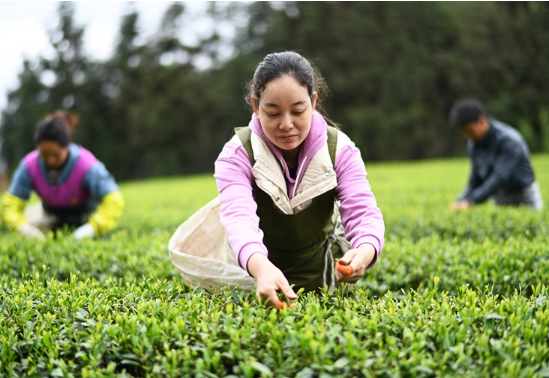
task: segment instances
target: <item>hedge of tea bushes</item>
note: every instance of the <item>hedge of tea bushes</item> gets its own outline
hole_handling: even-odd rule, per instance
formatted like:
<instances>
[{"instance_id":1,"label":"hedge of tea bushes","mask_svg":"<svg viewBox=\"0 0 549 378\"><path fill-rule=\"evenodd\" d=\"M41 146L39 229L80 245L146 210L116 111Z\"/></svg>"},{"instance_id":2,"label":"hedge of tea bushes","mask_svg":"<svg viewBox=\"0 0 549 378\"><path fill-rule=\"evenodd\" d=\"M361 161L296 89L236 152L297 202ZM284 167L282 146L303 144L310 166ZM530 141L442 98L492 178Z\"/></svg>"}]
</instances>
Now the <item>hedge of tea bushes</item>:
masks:
<instances>
[{"instance_id":1,"label":"hedge of tea bushes","mask_svg":"<svg viewBox=\"0 0 549 378\"><path fill-rule=\"evenodd\" d=\"M211 292L191 289L179 281L146 279L136 280L107 279L103 284L94 279L80 280L75 276L63 281L45 278L36 272L19 280L4 276L0 281L0 371L3 376L100 377L104 376L231 377L391 377L398 376L423 377L446 376L482 377L504 376L523 377L544 377L549 374L547 332L549 328L549 305L546 286L537 286L530 297L516 293L507 297L499 297L488 290L477 290L464 286L453 296L439 289L435 276L433 289L397 295L390 293L372 298L363 287L347 293L304 295L290 308L282 311L258 305L252 295L226 289Z\"/></svg>"},{"instance_id":2,"label":"hedge of tea bushes","mask_svg":"<svg viewBox=\"0 0 549 378\"><path fill-rule=\"evenodd\" d=\"M229 290L195 290L185 285L169 261L167 242L179 224L216 195L215 182L211 175L121 183L127 207L117 229L100 239L77 241L66 233L44 241L31 241L6 232L0 233L0 376L63 377L133 376L204 377L221 376L244 377L430 377L441 376L490 377L549 377L548 332L549 312L547 294L549 246L547 228L548 207L539 213L526 208L504 209L488 204L457 214L446 209L465 184L468 170L466 159L381 164L368 167L369 178L387 223L386 246L374 269L369 271L353 292L301 296L291 309L280 312L257 304L253 295ZM549 156L535 156L534 161L544 199L549 203Z\"/></svg>"},{"instance_id":3,"label":"hedge of tea bushes","mask_svg":"<svg viewBox=\"0 0 549 378\"><path fill-rule=\"evenodd\" d=\"M521 237L528 240L543 239L549 238L549 226L547 212L543 211L536 211L529 208L514 208L502 209L492 204L484 204L466 212L453 212L443 209L439 209L440 214L418 214L404 216L393 222L388 224L387 237L415 241L432 235L436 235L445 240L453 240L459 243L460 240L472 240L480 244L487 239L505 242L508 238Z\"/></svg>"},{"instance_id":4,"label":"hedge of tea bushes","mask_svg":"<svg viewBox=\"0 0 549 378\"><path fill-rule=\"evenodd\" d=\"M135 231L120 230L102 239L77 241L69 234L59 235L56 239L50 238L45 241L36 241L22 238L17 235L2 235L0 246L0 273L12 277L19 278L36 270L43 272L47 277L54 277L60 280L66 280L73 274L77 274L80 279L94 278L101 282L109 278L138 279L144 276L152 275L161 279L174 277L176 273L169 259L166 239L171 236L166 232L144 236Z\"/></svg>"},{"instance_id":5,"label":"hedge of tea bushes","mask_svg":"<svg viewBox=\"0 0 549 378\"><path fill-rule=\"evenodd\" d=\"M532 286L547 282L549 275L549 243L543 239L531 239L520 237L512 237L505 242L489 239L479 242L472 240L442 239L437 235L416 240L389 239L375 267L366 273L364 280L359 284L368 287L373 295L380 295L389 290L396 291L432 287L432 277L440 277L439 287L455 294L464 283L473 288L490 286L495 293L510 295L516 290L529 296ZM128 280L151 276L158 279L180 280L169 259L166 240L170 236L166 231L149 237L120 231L106 239L77 241L69 236L38 242L20 238L15 235L2 236L0 247L0 273L10 277L18 278L36 269L46 276L66 280L73 274L77 274L79 279L94 278L101 282L109 278Z\"/></svg>"},{"instance_id":6,"label":"hedge of tea bushes","mask_svg":"<svg viewBox=\"0 0 549 378\"><path fill-rule=\"evenodd\" d=\"M421 162L393 163L367 165L368 177L379 206L382 211L386 225L386 237L391 240L400 238L416 240L436 234L443 239L473 240L480 243L488 238L504 241L511 237L523 236L529 239L538 237L549 238L549 155L537 155L532 158L535 172L546 205L543 211L537 211L527 208L498 207L489 202L474 207L471 211L453 212L448 210L448 206L455 201L467 183L469 172L469 162L464 159L449 159Z\"/></svg>"},{"instance_id":7,"label":"hedge of tea bushes","mask_svg":"<svg viewBox=\"0 0 549 378\"><path fill-rule=\"evenodd\" d=\"M146 235L166 232L171 236L178 226L203 205L217 196L217 189L213 173L193 176L155 179L151 179L124 183L120 185L126 202L125 212L121 219L118 229L126 230Z\"/></svg>"},{"instance_id":8,"label":"hedge of tea bushes","mask_svg":"<svg viewBox=\"0 0 549 378\"><path fill-rule=\"evenodd\" d=\"M448 210L447 206L454 201L466 182L469 169L467 160L453 159L414 163L401 163L374 165L369 169L369 178L386 222L386 244L375 268L367 273L362 283L378 295L390 290L397 291L431 286L434 275L440 277L440 287L455 294L460 285L467 284L472 288L490 286L495 293L510 295L516 290L529 296L532 287L548 281L549 237L549 155L538 155L533 157L533 164L546 206L541 212L524 207L498 207L491 203L481 204L468 211L455 212Z\"/></svg>"},{"instance_id":9,"label":"hedge of tea bushes","mask_svg":"<svg viewBox=\"0 0 549 378\"><path fill-rule=\"evenodd\" d=\"M3 230L0 234L0 273L17 278L37 268L49 277L55 277L61 280L67 279L72 274L78 274L79 280L91 277L103 281L109 278L139 279L144 276L153 276L160 279L171 278L177 274L170 261L167 248L168 240L179 225L195 211L216 196L215 182L210 174L183 178L147 180L120 184L127 205L118 225L111 233L97 239L77 241L67 232L58 234L55 238L49 238L45 241L29 240ZM35 198L30 202L37 202Z\"/></svg>"},{"instance_id":10,"label":"hedge of tea bushes","mask_svg":"<svg viewBox=\"0 0 549 378\"><path fill-rule=\"evenodd\" d=\"M530 239L519 236L504 241L485 239L482 243L471 240L449 239L443 240L437 235L413 241L405 239L389 240L375 267L366 273L364 280L358 283L371 289L372 293L383 294L388 290L395 291L432 287L432 277L439 277L439 287L455 295L462 285L482 289L489 286L493 292L502 295L511 295L516 291L529 296L532 292L532 287L549 280L549 242L544 238Z\"/></svg>"}]
</instances>

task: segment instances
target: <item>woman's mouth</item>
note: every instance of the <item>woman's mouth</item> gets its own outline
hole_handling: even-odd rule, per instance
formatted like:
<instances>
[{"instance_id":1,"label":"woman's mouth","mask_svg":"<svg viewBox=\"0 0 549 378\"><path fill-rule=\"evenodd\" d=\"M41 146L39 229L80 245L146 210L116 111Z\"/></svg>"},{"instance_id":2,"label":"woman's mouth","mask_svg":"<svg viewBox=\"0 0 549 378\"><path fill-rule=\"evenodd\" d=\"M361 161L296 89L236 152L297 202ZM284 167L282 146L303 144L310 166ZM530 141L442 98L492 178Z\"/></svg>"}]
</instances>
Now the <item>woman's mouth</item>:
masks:
<instances>
[{"instance_id":1,"label":"woman's mouth","mask_svg":"<svg viewBox=\"0 0 549 378\"><path fill-rule=\"evenodd\" d=\"M297 137L297 135L283 135L278 137L280 138L280 139L286 142L289 142L295 140Z\"/></svg>"}]
</instances>

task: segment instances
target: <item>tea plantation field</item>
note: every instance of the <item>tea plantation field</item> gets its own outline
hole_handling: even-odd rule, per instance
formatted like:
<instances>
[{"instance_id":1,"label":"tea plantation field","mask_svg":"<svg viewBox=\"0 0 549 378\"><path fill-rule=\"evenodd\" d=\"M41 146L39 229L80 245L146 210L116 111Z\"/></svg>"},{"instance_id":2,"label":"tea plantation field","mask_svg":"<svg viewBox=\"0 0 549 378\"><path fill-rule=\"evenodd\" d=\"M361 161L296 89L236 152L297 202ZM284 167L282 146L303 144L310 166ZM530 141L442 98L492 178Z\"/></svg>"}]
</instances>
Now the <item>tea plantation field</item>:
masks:
<instances>
[{"instance_id":1,"label":"tea plantation field","mask_svg":"<svg viewBox=\"0 0 549 378\"><path fill-rule=\"evenodd\" d=\"M465 158L424 162L368 164L369 179L387 224L386 246L377 264L352 291L302 295L290 309L281 311L257 305L254 295L228 289L213 291L190 288L183 283L169 260L167 242L179 224L216 195L215 182L211 175L122 183L127 208L118 228L103 239L78 242L69 236L47 241L31 241L1 231L0 236L0 377L138 377L155 376L178 377L444 377L549 377L549 212L549 155L538 155L532 159L547 208L540 213L526 208L503 209L487 204L465 212L453 213L446 209L464 187L470 166Z\"/></svg>"}]
</instances>

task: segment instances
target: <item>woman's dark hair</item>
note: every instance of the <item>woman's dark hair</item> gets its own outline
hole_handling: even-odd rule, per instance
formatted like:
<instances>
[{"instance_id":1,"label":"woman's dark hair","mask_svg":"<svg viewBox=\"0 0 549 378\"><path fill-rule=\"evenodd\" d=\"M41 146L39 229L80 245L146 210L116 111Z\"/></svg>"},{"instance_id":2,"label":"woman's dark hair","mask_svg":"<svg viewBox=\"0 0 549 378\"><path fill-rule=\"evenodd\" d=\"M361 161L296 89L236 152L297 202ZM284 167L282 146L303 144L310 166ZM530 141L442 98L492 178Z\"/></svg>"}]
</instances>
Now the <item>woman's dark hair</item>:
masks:
<instances>
[{"instance_id":1,"label":"woman's dark hair","mask_svg":"<svg viewBox=\"0 0 549 378\"><path fill-rule=\"evenodd\" d=\"M316 108L324 117L327 123L337 127L338 125L327 118L321 106L321 102L329 93L328 87L320 73L308 60L296 52L290 51L268 54L257 67L252 80L247 83L248 94L245 98L249 105L253 106L252 99L256 105L259 104L262 91L270 81L286 76L290 76L297 80L300 85L306 88L313 103L315 91L318 95Z\"/></svg>"},{"instance_id":2,"label":"woman's dark hair","mask_svg":"<svg viewBox=\"0 0 549 378\"><path fill-rule=\"evenodd\" d=\"M48 116L38 124L34 137L35 146L44 141L52 141L57 143L63 147L67 147L72 141L76 125L78 121L79 117L75 114L65 111L57 111L53 114Z\"/></svg>"},{"instance_id":3,"label":"woman's dark hair","mask_svg":"<svg viewBox=\"0 0 549 378\"><path fill-rule=\"evenodd\" d=\"M458 100L452 107L449 117L449 124L453 127L458 128L477 121L481 115L488 116L484 107L482 103L475 99L469 98Z\"/></svg>"}]
</instances>

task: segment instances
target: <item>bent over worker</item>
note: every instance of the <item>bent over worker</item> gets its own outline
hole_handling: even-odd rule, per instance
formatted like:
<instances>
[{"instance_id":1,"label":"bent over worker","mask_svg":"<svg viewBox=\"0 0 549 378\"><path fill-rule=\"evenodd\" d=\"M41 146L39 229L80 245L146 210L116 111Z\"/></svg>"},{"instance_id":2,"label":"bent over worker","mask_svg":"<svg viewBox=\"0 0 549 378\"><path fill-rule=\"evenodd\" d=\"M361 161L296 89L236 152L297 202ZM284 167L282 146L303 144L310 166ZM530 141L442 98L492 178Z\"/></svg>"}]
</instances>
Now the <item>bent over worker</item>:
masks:
<instances>
[{"instance_id":1,"label":"bent over worker","mask_svg":"<svg viewBox=\"0 0 549 378\"><path fill-rule=\"evenodd\" d=\"M289 301L297 298L295 291L301 288L310 291L326 286L332 290L339 282L356 283L376 262L384 244L384 222L367 179L365 167L359 151L350 139L319 112L320 95L325 88L324 80L305 58L294 52L281 52L267 55L257 68L248 88L247 98L254 112L248 127L235 129L236 134L224 147L215 164L215 176L219 190L220 218L226 231L228 240L240 266L257 279L257 296L273 305L280 305L276 292L283 292ZM344 237L337 229L340 222L344 229ZM344 269L336 269L335 258Z\"/></svg>"},{"instance_id":2,"label":"bent over worker","mask_svg":"<svg viewBox=\"0 0 549 378\"><path fill-rule=\"evenodd\" d=\"M124 207L123 197L114 179L101 162L89 151L83 147L72 143L72 139L78 116L64 111L58 111L39 122L35 134L35 143L38 148L24 157L15 172L8 190L3 197L2 219L7 228L29 237L44 238L43 231L56 230L65 226L77 229L73 233L76 238L91 237L102 234L113 228L121 215ZM33 189L42 201L42 210L39 216L32 220L27 219L24 212L27 201Z\"/></svg>"},{"instance_id":3,"label":"bent over worker","mask_svg":"<svg viewBox=\"0 0 549 378\"><path fill-rule=\"evenodd\" d=\"M539 209L543 207L541 195L530 160L529 150L523 138L517 130L489 116L484 107L477 99L464 99L455 103L451 110L449 118L450 125L454 127L468 139L468 151L471 161L472 168L468 185L453 205L453 209L468 208L475 204L481 203L490 198L498 205L524 205Z\"/></svg>"}]
</instances>

